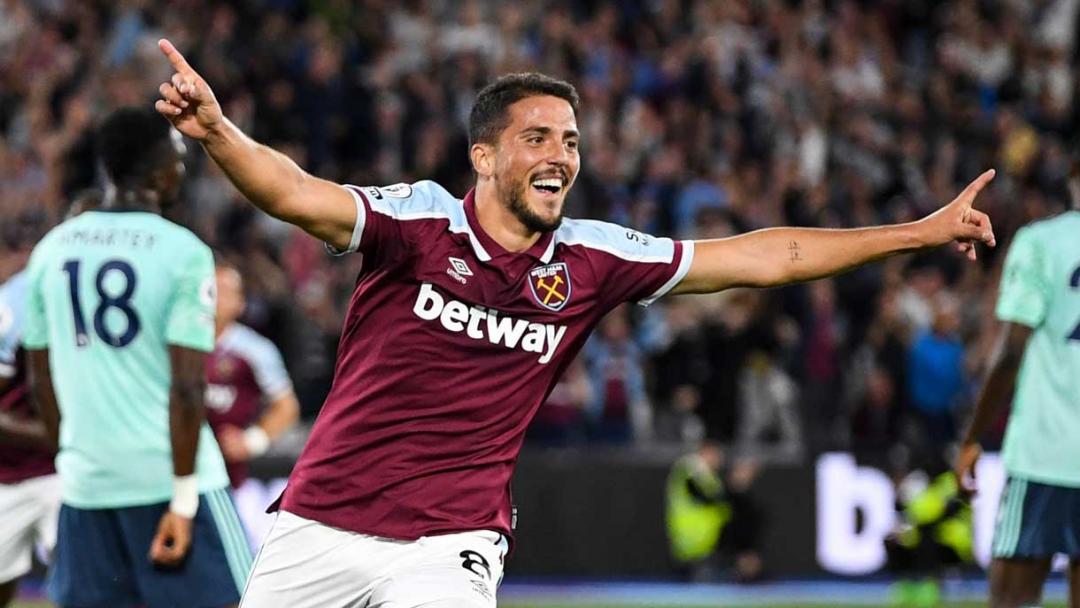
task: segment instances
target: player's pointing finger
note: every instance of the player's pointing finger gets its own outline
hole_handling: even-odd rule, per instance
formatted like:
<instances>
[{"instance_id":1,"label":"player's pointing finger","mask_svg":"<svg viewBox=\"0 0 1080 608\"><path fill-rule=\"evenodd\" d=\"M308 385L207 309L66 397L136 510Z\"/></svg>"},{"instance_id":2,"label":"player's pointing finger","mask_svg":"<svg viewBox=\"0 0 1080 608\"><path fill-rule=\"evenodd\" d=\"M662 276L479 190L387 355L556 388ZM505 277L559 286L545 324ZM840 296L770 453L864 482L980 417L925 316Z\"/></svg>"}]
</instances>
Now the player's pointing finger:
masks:
<instances>
[{"instance_id":1,"label":"player's pointing finger","mask_svg":"<svg viewBox=\"0 0 1080 608\"><path fill-rule=\"evenodd\" d=\"M174 69L185 74L185 75L194 73L194 71L180 52L175 47L171 42L163 38L158 41L158 46L169 60Z\"/></svg>"},{"instance_id":2,"label":"player's pointing finger","mask_svg":"<svg viewBox=\"0 0 1080 608\"><path fill-rule=\"evenodd\" d=\"M996 173L995 169L989 169L982 174L972 182L965 188L965 194L974 197L993 179Z\"/></svg>"}]
</instances>

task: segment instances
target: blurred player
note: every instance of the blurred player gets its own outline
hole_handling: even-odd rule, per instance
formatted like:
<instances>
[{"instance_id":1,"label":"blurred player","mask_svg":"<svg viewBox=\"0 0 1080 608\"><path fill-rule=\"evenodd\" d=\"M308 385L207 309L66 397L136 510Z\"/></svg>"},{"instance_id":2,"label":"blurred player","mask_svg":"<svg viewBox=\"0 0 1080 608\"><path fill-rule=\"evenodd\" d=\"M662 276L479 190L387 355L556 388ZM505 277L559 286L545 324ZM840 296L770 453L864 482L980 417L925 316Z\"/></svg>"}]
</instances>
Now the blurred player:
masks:
<instances>
[{"instance_id":1,"label":"blurred player","mask_svg":"<svg viewBox=\"0 0 1080 608\"><path fill-rule=\"evenodd\" d=\"M273 441L294 425L299 415L299 404L279 351L272 342L238 321L245 307L242 277L234 267L219 263L216 270L217 300L216 329L216 347L207 362L207 419L217 438L226 462L232 488L239 488L247 478L249 460L264 453Z\"/></svg>"},{"instance_id":2,"label":"blurred player","mask_svg":"<svg viewBox=\"0 0 1080 608\"><path fill-rule=\"evenodd\" d=\"M975 468L981 452L979 440L992 425L1001 406L1012 396L1012 408L1003 444L1003 459L1008 478L999 507L992 548L990 582L992 607L1037 606L1055 553L1070 556L1070 605L1080 607L1080 176L1075 173L1070 180L1073 209L1053 218L1036 222L1018 230L1007 254L995 313L1004 326L954 470L969 493L975 490Z\"/></svg>"},{"instance_id":3,"label":"blurred player","mask_svg":"<svg viewBox=\"0 0 1080 608\"><path fill-rule=\"evenodd\" d=\"M169 42L159 42L176 73L160 87L156 108L184 134L198 140L243 194L266 213L296 224L340 253L363 251L363 265L344 325L333 386L280 501L280 512L257 561L243 603L245 607L366 606L492 608L513 521L509 484L527 424L600 318L626 300L648 304L665 294L711 292L738 285L769 286L818 278L893 254L965 239L961 246L974 257L974 241L994 242L988 218L970 205L993 175L988 171L941 211L913 224L845 231L780 229L697 243L653 237L608 223L562 219L563 202L578 173L577 94L570 84L537 74L506 75L480 92L469 119L470 157L478 181L462 202L431 181L380 188L342 186L310 176L283 155L252 141L223 116L210 88Z\"/></svg>"},{"instance_id":4,"label":"blurred player","mask_svg":"<svg viewBox=\"0 0 1080 608\"><path fill-rule=\"evenodd\" d=\"M28 400L28 388L25 382L25 358L21 345L26 299L26 273L20 271L0 287L0 512L6 515L0 519L0 607L5 606L14 595L18 578L31 569L34 546L39 544L50 553L56 541L57 516L60 506L60 483L54 468L55 448ZM100 204L101 191L88 188L75 196L67 216L71 217Z\"/></svg>"},{"instance_id":5,"label":"blurred player","mask_svg":"<svg viewBox=\"0 0 1080 608\"><path fill-rule=\"evenodd\" d=\"M0 607L5 606L14 596L18 579L30 571L34 546L39 543L49 551L55 543L57 520L60 498L60 482L56 475L53 462L55 451L41 422L36 417L27 398L27 390L24 380L24 356L19 346L25 314L26 274L20 271L0 287L0 515Z\"/></svg>"},{"instance_id":6,"label":"blurred player","mask_svg":"<svg viewBox=\"0 0 1080 608\"><path fill-rule=\"evenodd\" d=\"M213 257L208 247L190 232L160 217L161 210L176 199L183 173L183 146L176 133L150 112L124 108L107 117L98 134L100 161L109 182L102 206L61 223L35 247L27 269L27 308L23 343L27 352L31 390L50 438L60 446L57 461L63 502L49 585L50 598L62 606L222 606L236 603L251 559L227 490L226 469L208 426L203 423L206 353L213 349L214 309Z\"/></svg>"}]
</instances>

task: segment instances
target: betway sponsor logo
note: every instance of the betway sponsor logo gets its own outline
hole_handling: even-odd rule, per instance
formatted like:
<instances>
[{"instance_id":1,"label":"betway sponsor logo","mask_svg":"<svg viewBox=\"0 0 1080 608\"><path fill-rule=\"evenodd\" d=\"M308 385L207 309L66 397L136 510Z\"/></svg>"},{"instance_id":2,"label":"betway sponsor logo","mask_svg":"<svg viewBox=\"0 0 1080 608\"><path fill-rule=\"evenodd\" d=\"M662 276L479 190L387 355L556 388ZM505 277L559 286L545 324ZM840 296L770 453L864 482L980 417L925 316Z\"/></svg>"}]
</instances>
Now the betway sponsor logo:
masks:
<instances>
[{"instance_id":1,"label":"betway sponsor logo","mask_svg":"<svg viewBox=\"0 0 1080 608\"><path fill-rule=\"evenodd\" d=\"M438 320L446 330L456 333L464 332L469 338L486 341L512 349L519 348L527 352L542 354L537 361L543 365L550 362L567 329L564 325L557 326L530 322L507 316L500 316L498 311L478 306L471 306L459 301L445 298L428 283L422 283L413 311L419 317L427 321Z\"/></svg>"}]
</instances>

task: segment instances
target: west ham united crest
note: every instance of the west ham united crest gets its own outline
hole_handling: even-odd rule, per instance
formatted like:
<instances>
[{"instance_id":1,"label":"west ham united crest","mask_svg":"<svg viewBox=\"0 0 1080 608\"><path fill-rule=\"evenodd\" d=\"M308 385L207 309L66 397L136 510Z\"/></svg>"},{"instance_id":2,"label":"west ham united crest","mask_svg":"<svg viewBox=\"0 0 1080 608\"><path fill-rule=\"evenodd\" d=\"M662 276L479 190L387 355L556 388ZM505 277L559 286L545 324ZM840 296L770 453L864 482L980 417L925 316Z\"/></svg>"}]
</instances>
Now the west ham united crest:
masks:
<instances>
[{"instance_id":1,"label":"west ham united crest","mask_svg":"<svg viewBox=\"0 0 1080 608\"><path fill-rule=\"evenodd\" d=\"M529 274L529 284L536 301L542 306L553 311L559 311L568 303L571 293L571 280L567 265L561 262L533 269Z\"/></svg>"}]
</instances>

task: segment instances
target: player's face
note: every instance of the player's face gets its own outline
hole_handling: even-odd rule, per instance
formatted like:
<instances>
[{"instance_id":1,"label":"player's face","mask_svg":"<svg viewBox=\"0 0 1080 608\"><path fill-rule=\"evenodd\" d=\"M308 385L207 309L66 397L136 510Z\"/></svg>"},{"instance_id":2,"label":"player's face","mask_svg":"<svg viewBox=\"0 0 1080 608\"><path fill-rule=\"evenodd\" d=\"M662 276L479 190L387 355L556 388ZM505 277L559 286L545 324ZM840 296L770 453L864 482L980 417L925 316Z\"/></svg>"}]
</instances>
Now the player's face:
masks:
<instances>
[{"instance_id":1,"label":"player's face","mask_svg":"<svg viewBox=\"0 0 1080 608\"><path fill-rule=\"evenodd\" d=\"M575 180L580 164L578 145L579 137L573 108L566 100L552 96L533 96L517 101L509 107L510 123L500 134L496 152L495 182L500 199L525 227L535 232L551 232L560 225L566 195Z\"/></svg>"},{"instance_id":2,"label":"player's face","mask_svg":"<svg viewBox=\"0 0 1080 608\"><path fill-rule=\"evenodd\" d=\"M238 272L231 268L219 267L216 272L217 304L216 314L218 322L225 325L237 320L243 313L246 304L243 289L242 280Z\"/></svg>"}]
</instances>

